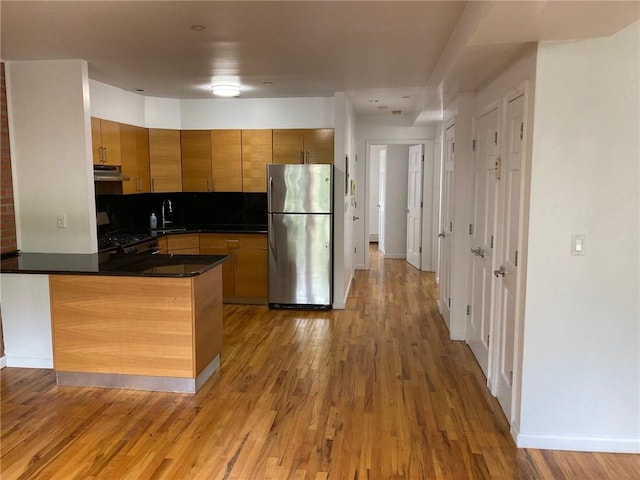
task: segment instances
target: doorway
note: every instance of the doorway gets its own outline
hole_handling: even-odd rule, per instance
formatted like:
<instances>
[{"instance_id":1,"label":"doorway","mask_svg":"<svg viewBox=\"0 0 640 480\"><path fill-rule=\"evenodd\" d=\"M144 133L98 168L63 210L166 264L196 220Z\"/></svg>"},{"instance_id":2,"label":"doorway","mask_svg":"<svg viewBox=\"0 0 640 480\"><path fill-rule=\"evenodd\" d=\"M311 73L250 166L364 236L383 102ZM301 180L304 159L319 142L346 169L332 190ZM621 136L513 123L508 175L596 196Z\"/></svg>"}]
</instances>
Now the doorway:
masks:
<instances>
[{"instance_id":1,"label":"doorway","mask_svg":"<svg viewBox=\"0 0 640 480\"><path fill-rule=\"evenodd\" d=\"M384 253L385 258L396 258L407 259L407 252L411 248L414 253L412 264L423 271L435 271L434 258L437 262L437 255L432 254L435 246L437 253L437 241L433 237L437 228L439 186L434 161L434 140L393 140L391 141L366 141L365 177L366 181L364 238L365 252L369 251L368 245L374 245ZM420 146L420 173L413 200L414 209L412 213L413 228L408 232L410 177L409 172L411 146ZM365 258L365 268L369 268L370 260L368 252ZM408 241L409 232L414 240L410 247ZM414 185L417 179L414 171Z\"/></svg>"}]
</instances>

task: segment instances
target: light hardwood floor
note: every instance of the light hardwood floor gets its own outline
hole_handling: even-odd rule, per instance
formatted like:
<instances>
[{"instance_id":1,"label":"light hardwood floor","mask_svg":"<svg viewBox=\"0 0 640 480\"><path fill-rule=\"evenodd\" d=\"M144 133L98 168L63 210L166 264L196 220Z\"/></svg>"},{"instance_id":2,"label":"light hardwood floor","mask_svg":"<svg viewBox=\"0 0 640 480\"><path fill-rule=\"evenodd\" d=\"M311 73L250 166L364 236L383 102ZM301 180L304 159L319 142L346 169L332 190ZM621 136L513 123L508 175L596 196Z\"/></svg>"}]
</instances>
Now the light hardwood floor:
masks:
<instances>
[{"instance_id":1,"label":"light hardwood floor","mask_svg":"<svg viewBox=\"0 0 640 480\"><path fill-rule=\"evenodd\" d=\"M516 449L497 401L489 394L481 371L465 343L449 341L446 328L435 307L437 292L433 274L419 272L400 260L382 260L374 251L371 271L357 271L346 310L327 312L272 311L260 306L225 306L224 343L221 368L196 395L190 395L56 386L53 370L5 368L1 374L1 479L188 479L383 479L640 479L640 456L560 452Z\"/></svg>"}]
</instances>

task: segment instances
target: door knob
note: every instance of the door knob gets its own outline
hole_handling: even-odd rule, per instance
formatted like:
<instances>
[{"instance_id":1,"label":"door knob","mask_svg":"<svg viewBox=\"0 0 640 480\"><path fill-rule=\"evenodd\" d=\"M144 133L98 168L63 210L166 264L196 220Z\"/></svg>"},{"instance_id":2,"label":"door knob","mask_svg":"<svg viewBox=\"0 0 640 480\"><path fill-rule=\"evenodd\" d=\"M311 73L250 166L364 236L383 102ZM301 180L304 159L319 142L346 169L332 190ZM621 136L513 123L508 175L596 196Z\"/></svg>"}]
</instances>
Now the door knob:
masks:
<instances>
[{"instance_id":1,"label":"door knob","mask_svg":"<svg viewBox=\"0 0 640 480\"><path fill-rule=\"evenodd\" d=\"M480 247L476 248L478 249L471 249L471 251L474 255L479 256L482 258L484 258L484 254L485 254L484 250Z\"/></svg>"},{"instance_id":2,"label":"door knob","mask_svg":"<svg viewBox=\"0 0 640 480\"><path fill-rule=\"evenodd\" d=\"M494 274L496 277L500 277L500 276L504 277L506 273L505 267L503 266L501 266L499 270L494 270Z\"/></svg>"},{"instance_id":3,"label":"door knob","mask_svg":"<svg viewBox=\"0 0 640 480\"><path fill-rule=\"evenodd\" d=\"M446 234L445 235L444 231L440 233L439 232L438 237L443 238L445 238Z\"/></svg>"},{"instance_id":4,"label":"door knob","mask_svg":"<svg viewBox=\"0 0 640 480\"><path fill-rule=\"evenodd\" d=\"M359 217L355 216L353 216L353 221L359 220Z\"/></svg>"}]
</instances>

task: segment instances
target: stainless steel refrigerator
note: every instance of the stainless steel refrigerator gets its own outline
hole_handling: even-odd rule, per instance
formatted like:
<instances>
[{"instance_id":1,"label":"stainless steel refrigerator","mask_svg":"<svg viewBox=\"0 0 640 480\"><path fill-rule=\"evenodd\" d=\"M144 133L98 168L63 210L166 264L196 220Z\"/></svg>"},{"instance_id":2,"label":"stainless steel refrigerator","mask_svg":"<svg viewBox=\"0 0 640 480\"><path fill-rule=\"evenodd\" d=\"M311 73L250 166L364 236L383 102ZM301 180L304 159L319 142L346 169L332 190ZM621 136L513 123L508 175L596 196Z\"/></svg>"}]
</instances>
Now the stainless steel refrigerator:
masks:
<instances>
[{"instance_id":1,"label":"stainless steel refrigerator","mask_svg":"<svg viewBox=\"0 0 640 480\"><path fill-rule=\"evenodd\" d=\"M269 307L274 308L307 308L330 309L332 304L333 222L333 165L310 164L280 165L273 164L267 166L268 193Z\"/></svg>"}]
</instances>

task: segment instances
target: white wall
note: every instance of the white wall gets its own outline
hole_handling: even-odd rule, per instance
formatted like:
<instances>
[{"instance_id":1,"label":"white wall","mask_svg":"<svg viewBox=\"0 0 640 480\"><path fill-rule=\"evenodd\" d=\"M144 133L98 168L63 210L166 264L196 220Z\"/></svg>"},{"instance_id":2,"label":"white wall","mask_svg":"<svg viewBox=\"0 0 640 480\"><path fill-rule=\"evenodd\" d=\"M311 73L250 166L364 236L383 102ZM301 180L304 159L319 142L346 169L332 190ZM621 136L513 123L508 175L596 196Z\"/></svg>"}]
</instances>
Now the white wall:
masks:
<instances>
[{"instance_id":1,"label":"white wall","mask_svg":"<svg viewBox=\"0 0 640 480\"><path fill-rule=\"evenodd\" d=\"M380 157L381 151L386 150L386 145L370 145L368 175L369 193L368 197L369 211L369 225L368 229L369 235L369 241L378 241L379 233L379 181ZM366 189L364 185L359 185L360 189L364 188Z\"/></svg>"},{"instance_id":2,"label":"white wall","mask_svg":"<svg viewBox=\"0 0 640 480\"><path fill-rule=\"evenodd\" d=\"M145 127L152 128L177 129L181 129L182 122L181 113L181 100L169 98L145 97Z\"/></svg>"},{"instance_id":3,"label":"white wall","mask_svg":"<svg viewBox=\"0 0 640 480\"><path fill-rule=\"evenodd\" d=\"M531 189L529 252L524 334L522 400L518 446L523 447L640 452L640 255L639 251L640 105L640 33L639 22L610 37L594 40L541 44L538 51ZM574 233L586 235L584 256L570 256L570 236Z\"/></svg>"},{"instance_id":4,"label":"white wall","mask_svg":"<svg viewBox=\"0 0 640 480\"><path fill-rule=\"evenodd\" d=\"M351 179L356 169L356 163L354 149L355 118L350 100L344 92L337 92L335 96L335 118L334 207L334 292L333 307L337 309L344 309L354 271L353 264L353 204L356 200L349 193L345 195L345 183L346 157L349 157L349 170Z\"/></svg>"},{"instance_id":5,"label":"white wall","mask_svg":"<svg viewBox=\"0 0 640 480\"><path fill-rule=\"evenodd\" d=\"M333 128L335 123L335 99L331 97L298 98L246 99L239 98L225 99L175 99L144 96L99 82L90 79L91 109L92 116L150 128L189 129L231 129L294 128Z\"/></svg>"},{"instance_id":6,"label":"white wall","mask_svg":"<svg viewBox=\"0 0 640 480\"><path fill-rule=\"evenodd\" d=\"M7 366L30 368L53 368L53 361L51 323L50 314L49 281L48 275L14 274L1 274L2 322Z\"/></svg>"},{"instance_id":7,"label":"white wall","mask_svg":"<svg viewBox=\"0 0 640 480\"><path fill-rule=\"evenodd\" d=\"M385 258L406 258L407 226L406 210L407 208L409 145L387 145L385 212L384 245Z\"/></svg>"},{"instance_id":8,"label":"white wall","mask_svg":"<svg viewBox=\"0 0 640 480\"><path fill-rule=\"evenodd\" d=\"M91 253L97 250L89 101L89 85L86 62L79 60L31 61L6 62L7 96L15 198L18 248L25 252L74 253ZM66 215L67 228L57 228L57 213Z\"/></svg>"},{"instance_id":9,"label":"white wall","mask_svg":"<svg viewBox=\"0 0 640 480\"><path fill-rule=\"evenodd\" d=\"M410 127L402 126L386 125L376 118L375 120L367 117L357 117L356 122L356 135L355 139L357 160L355 175L358 187L353 214L361 219L354 224L354 239L356 251L354 259L356 267L366 269L369 265L368 251L369 233L369 222L370 208L368 200L370 193L368 155L367 149L372 145L399 144L416 144L425 142L425 140L434 138L436 128L431 126ZM406 183L403 188L406 192Z\"/></svg>"},{"instance_id":10,"label":"white wall","mask_svg":"<svg viewBox=\"0 0 640 480\"><path fill-rule=\"evenodd\" d=\"M146 125L145 120L145 97L136 93L128 91L103 83L93 80L89 80L91 112L91 116L99 118L143 127Z\"/></svg>"},{"instance_id":11,"label":"white wall","mask_svg":"<svg viewBox=\"0 0 640 480\"><path fill-rule=\"evenodd\" d=\"M241 129L282 128L333 128L335 121L335 101L333 97L316 98L228 99L192 100L181 100L182 129L236 128Z\"/></svg>"}]
</instances>

